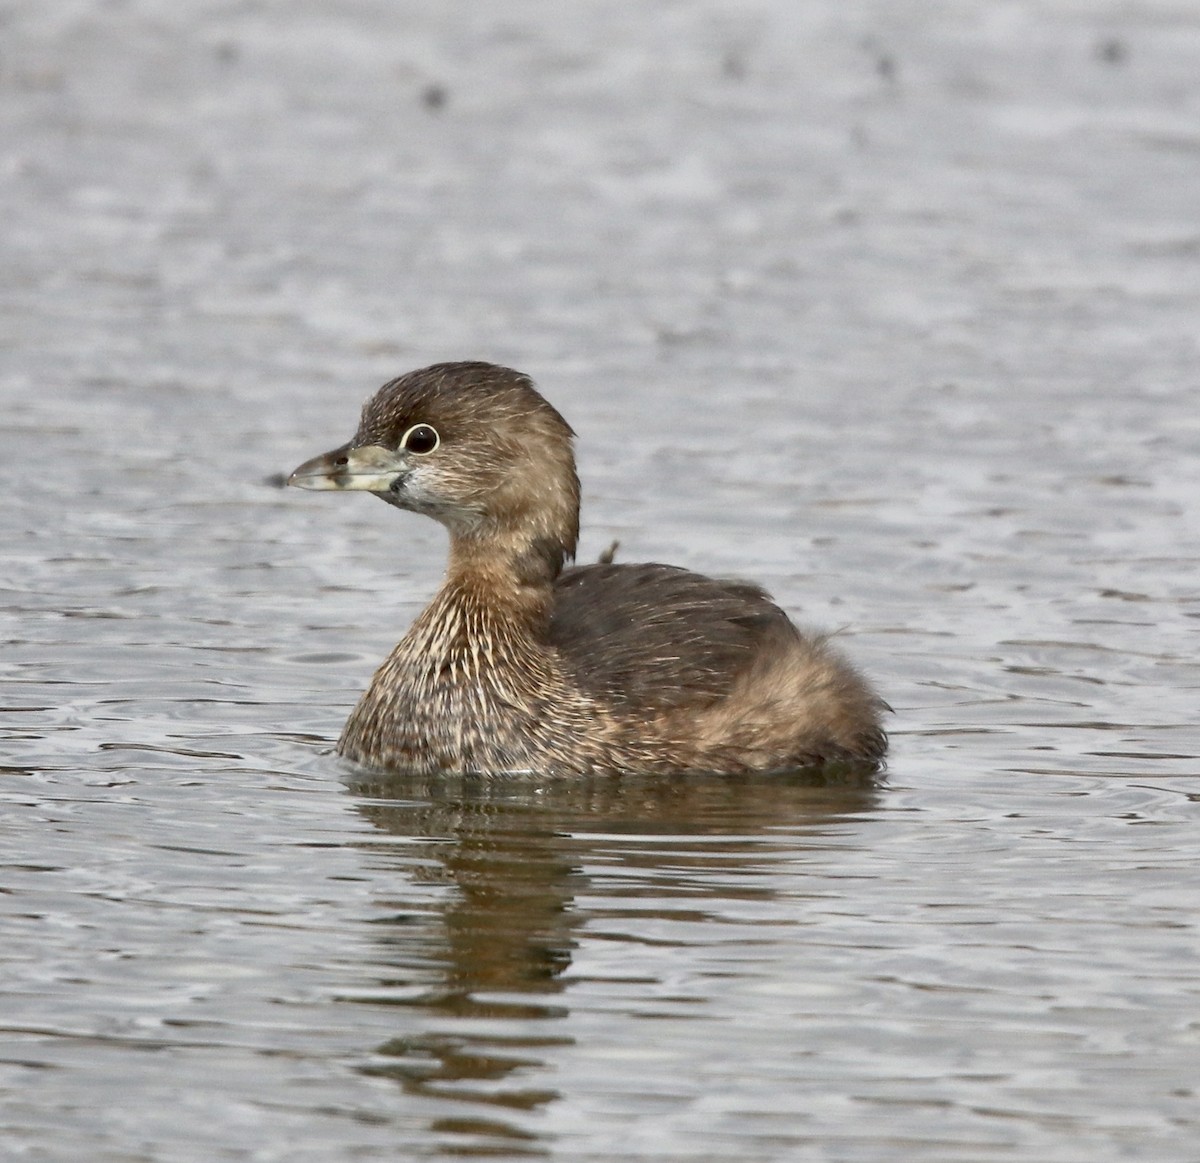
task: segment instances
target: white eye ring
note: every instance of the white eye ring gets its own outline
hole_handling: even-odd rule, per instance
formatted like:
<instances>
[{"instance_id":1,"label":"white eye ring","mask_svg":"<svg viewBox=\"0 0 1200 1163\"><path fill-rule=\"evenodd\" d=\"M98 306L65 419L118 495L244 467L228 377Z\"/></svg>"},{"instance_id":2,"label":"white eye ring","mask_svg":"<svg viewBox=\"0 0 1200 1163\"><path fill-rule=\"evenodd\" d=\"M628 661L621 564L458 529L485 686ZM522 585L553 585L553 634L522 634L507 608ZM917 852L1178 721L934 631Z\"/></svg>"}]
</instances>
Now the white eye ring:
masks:
<instances>
[{"instance_id":1,"label":"white eye ring","mask_svg":"<svg viewBox=\"0 0 1200 1163\"><path fill-rule=\"evenodd\" d=\"M404 434L400 441L400 448L418 455L426 455L436 450L440 444L440 437L437 431L431 425L424 423L418 423L409 428Z\"/></svg>"}]
</instances>

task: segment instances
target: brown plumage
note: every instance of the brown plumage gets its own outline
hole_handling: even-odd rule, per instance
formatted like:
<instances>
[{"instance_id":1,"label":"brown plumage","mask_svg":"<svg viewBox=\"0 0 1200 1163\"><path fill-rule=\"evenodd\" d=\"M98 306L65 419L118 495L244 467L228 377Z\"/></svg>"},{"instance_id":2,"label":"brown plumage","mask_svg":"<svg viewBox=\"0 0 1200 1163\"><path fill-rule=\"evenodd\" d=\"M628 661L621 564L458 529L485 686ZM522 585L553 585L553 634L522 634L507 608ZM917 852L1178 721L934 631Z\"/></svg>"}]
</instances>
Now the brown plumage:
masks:
<instances>
[{"instance_id":1,"label":"brown plumage","mask_svg":"<svg viewBox=\"0 0 1200 1163\"><path fill-rule=\"evenodd\" d=\"M483 362L438 364L389 381L367 402L354 440L297 468L288 483L312 489L359 489L440 521L450 532L449 564L442 587L374 676L342 732L339 752L368 766L418 772L529 772L546 777L596 772L736 772L784 769L833 761L880 763L887 743L879 718L884 705L854 669L820 637L803 635L757 585L717 580L662 564L599 564L563 569L577 547L579 495L570 428L523 374Z\"/></svg>"}]
</instances>

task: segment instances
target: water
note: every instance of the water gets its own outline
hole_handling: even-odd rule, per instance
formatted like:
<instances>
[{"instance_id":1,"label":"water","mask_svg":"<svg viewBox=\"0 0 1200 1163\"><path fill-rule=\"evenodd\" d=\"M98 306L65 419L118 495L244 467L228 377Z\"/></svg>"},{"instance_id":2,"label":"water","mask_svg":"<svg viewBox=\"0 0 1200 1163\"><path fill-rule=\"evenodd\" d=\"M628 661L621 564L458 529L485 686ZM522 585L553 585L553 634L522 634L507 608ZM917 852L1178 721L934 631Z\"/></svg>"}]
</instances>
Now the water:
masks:
<instances>
[{"instance_id":1,"label":"water","mask_svg":"<svg viewBox=\"0 0 1200 1163\"><path fill-rule=\"evenodd\" d=\"M0 1154L29 1160L361 1160L466 1155L563 1159L1187 1161L1200 1159L1198 579L1199 15L1186 3L570 4L15 2L2 15L3 332L3 842L0 848ZM608 781L566 786L360 780L328 751L354 696L437 582L445 546L439 529L366 500L285 493L262 481L349 436L361 401L384 378L437 358L499 359L531 372L580 433L586 558L619 537L623 555L760 578L803 621L834 627L896 708L890 777L878 787L807 780Z\"/></svg>"}]
</instances>

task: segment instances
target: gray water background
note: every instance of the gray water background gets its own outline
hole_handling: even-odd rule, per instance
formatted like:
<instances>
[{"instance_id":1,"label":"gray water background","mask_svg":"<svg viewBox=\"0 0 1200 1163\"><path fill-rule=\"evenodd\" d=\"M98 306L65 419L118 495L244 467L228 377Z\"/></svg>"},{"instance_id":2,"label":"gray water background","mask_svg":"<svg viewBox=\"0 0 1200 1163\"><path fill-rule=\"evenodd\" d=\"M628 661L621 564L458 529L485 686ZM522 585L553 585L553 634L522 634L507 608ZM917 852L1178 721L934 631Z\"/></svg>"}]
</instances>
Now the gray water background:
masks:
<instances>
[{"instance_id":1,"label":"gray water background","mask_svg":"<svg viewBox=\"0 0 1200 1163\"><path fill-rule=\"evenodd\" d=\"M538 2L11 0L0 6L2 714L0 876L0 1156L34 1161L364 1160L474 1155L569 1160L1200 1161L1200 730L1197 726L1200 534L1200 9L1188 0ZM262 482L349 436L363 398L390 375L441 358L491 358L528 370L579 431L586 559L619 537L622 555L759 578L802 622L832 627L896 708L890 776L880 787L789 781L609 781L554 787L360 780L328 751L358 690L437 583L445 548L439 528L362 498L308 496Z\"/></svg>"}]
</instances>

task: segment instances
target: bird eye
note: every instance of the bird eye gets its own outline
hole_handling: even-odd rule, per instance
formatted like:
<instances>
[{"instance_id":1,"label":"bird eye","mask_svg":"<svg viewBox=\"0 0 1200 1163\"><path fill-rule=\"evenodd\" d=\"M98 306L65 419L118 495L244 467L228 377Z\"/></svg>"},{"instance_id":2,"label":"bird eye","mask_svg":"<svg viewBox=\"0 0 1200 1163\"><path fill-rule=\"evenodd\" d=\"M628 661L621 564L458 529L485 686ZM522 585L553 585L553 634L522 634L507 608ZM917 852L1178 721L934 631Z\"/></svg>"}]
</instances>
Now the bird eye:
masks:
<instances>
[{"instance_id":1,"label":"bird eye","mask_svg":"<svg viewBox=\"0 0 1200 1163\"><path fill-rule=\"evenodd\" d=\"M414 454L422 455L430 453L440 445L440 438L438 432L428 424L416 424L406 431L400 442L400 447Z\"/></svg>"}]
</instances>

